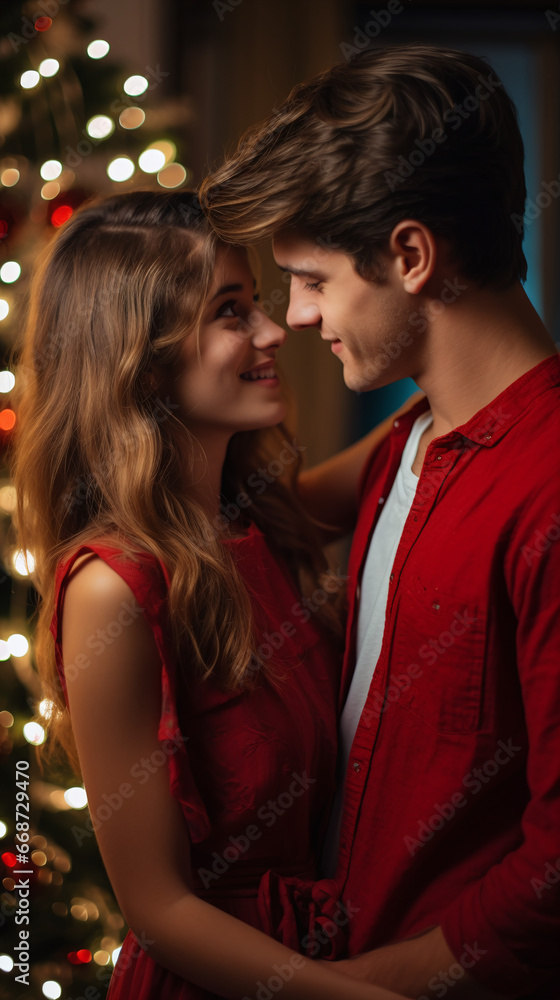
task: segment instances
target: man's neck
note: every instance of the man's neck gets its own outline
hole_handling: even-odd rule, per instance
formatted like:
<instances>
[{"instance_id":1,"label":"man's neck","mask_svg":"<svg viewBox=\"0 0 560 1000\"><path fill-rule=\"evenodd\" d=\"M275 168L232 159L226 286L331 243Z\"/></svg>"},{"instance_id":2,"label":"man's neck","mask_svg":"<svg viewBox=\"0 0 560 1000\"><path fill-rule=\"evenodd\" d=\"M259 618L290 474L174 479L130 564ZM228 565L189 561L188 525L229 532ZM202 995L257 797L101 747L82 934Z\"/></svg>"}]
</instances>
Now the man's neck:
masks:
<instances>
[{"instance_id":1,"label":"man's neck","mask_svg":"<svg viewBox=\"0 0 560 1000\"><path fill-rule=\"evenodd\" d=\"M510 385L541 361L557 353L556 346L529 300L521 285L500 293L478 289L464 295L435 319L427 338L420 372L413 378L428 397L434 422L429 429L429 440L443 435L466 422Z\"/></svg>"}]
</instances>

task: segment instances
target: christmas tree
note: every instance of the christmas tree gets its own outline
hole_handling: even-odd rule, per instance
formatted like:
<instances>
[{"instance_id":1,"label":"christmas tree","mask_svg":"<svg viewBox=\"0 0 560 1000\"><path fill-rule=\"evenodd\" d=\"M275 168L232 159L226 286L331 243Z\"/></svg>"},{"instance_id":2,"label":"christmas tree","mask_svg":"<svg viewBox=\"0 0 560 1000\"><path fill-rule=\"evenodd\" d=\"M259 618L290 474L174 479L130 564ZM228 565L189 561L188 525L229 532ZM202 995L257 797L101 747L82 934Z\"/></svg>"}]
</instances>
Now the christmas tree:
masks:
<instances>
[{"instance_id":1,"label":"christmas tree","mask_svg":"<svg viewBox=\"0 0 560 1000\"><path fill-rule=\"evenodd\" d=\"M17 415L10 406L10 394L17 378L17 362L12 361L14 344L24 318L28 281L37 253L88 196L133 187L175 188L189 183L189 172L176 158L191 115L189 103L166 97L166 74L156 67L121 67L110 60L110 41L98 37L93 23L79 14L75 0L42 0L32 5L3 0L0 16L0 369L0 757L1 907L0 996L5 998L80 997L102 1000L126 929L106 875L90 824L84 787L68 767L41 772L36 749L45 739L45 723L52 705L42 694L33 659L33 618L37 597L32 585L33 555L17 551L11 520L16 498L7 470L6 456Z\"/></svg>"}]
</instances>

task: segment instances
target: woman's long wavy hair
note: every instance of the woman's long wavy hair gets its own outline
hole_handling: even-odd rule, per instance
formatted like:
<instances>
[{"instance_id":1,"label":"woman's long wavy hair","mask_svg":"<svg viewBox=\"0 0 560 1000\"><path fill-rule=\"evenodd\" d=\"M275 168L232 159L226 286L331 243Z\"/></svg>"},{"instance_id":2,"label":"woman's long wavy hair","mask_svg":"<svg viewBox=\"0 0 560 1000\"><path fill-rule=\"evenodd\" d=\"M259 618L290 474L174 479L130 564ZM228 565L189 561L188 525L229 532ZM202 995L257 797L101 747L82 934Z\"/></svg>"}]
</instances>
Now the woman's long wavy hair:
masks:
<instances>
[{"instance_id":1,"label":"woman's long wavy hair","mask_svg":"<svg viewBox=\"0 0 560 1000\"><path fill-rule=\"evenodd\" d=\"M245 687L255 675L254 624L250 599L216 523L183 487L185 452L177 447L178 422L167 402L155 398L147 374L152 363L174 364L186 336L196 336L212 280L218 243L191 192L133 192L93 202L81 209L49 244L37 270L32 289L28 323L17 359L20 388L16 402L18 417L12 462L17 498L16 527L19 546L35 558L33 581L41 597L34 646L44 694L54 702L43 760L67 758L77 773L81 773L71 726L58 676L51 633L56 567L82 544L108 538L126 551L152 553L167 569L170 579L168 600L171 640L182 664L189 664L188 677L215 678L228 688ZM236 527L254 521L285 560L303 596L321 585L328 568L316 526L308 519L293 488L300 462L296 458L236 520ZM222 482L223 496L229 501L246 486L248 476L277 456L288 429L280 427L236 433L228 448ZM337 634L342 633L336 600L329 599L316 613ZM190 435L192 461L198 442Z\"/></svg>"}]
</instances>

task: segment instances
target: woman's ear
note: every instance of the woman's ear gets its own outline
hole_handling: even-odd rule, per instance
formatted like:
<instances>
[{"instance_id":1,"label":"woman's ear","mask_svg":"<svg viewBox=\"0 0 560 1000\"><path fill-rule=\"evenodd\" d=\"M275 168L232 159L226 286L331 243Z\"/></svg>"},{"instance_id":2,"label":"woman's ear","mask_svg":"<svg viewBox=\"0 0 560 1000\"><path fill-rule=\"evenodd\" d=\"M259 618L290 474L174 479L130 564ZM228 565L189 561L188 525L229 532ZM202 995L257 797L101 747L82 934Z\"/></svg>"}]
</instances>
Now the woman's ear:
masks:
<instances>
[{"instance_id":1,"label":"woman's ear","mask_svg":"<svg viewBox=\"0 0 560 1000\"><path fill-rule=\"evenodd\" d=\"M416 220L403 220L394 229L389 240L389 248L397 263L397 272L405 291L411 294L419 294L434 273L437 257L437 243L434 235L429 228Z\"/></svg>"}]
</instances>

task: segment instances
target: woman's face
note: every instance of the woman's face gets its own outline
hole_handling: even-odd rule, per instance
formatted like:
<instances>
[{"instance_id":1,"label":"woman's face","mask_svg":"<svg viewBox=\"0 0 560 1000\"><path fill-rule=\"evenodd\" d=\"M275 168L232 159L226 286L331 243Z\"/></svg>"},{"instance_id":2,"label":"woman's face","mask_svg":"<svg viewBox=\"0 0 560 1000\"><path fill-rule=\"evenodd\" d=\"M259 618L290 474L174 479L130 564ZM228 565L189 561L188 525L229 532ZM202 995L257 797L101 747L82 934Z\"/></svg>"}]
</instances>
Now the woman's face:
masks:
<instances>
[{"instance_id":1,"label":"woman's face","mask_svg":"<svg viewBox=\"0 0 560 1000\"><path fill-rule=\"evenodd\" d=\"M254 301L254 280L244 249L224 246L218 249L213 282L204 311L199 337L200 356L197 351L197 338L193 334L186 337L180 360L172 377L172 401L181 408L172 412L184 421L195 436L202 442L209 434L223 433L229 436L238 431L255 429L276 425L284 419L286 408L275 367L276 351L286 340L286 332L265 315Z\"/></svg>"}]
</instances>

